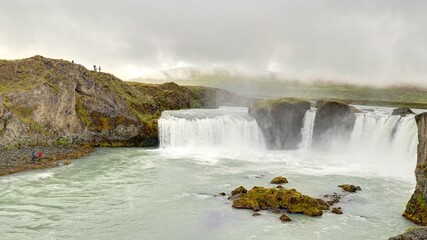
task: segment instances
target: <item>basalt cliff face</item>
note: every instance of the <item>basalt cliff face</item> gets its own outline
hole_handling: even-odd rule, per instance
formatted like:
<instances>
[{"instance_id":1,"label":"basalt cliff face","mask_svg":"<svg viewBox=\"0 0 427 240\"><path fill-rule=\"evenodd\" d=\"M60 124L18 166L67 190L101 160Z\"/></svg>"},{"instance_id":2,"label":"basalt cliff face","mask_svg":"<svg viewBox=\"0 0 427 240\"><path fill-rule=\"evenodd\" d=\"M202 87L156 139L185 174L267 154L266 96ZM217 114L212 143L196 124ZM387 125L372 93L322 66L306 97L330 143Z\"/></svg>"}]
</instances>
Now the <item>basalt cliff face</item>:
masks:
<instances>
[{"instance_id":1,"label":"basalt cliff face","mask_svg":"<svg viewBox=\"0 0 427 240\"><path fill-rule=\"evenodd\" d=\"M45 58L40 55L30 58L12 61L0 60L0 148L10 148L29 145L76 144L88 144L94 146L154 146L158 143L157 134L157 119L163 110L188 108L193 107L215 107L221 103L214 101L219 94L222 102L229 100L233 96L228 92L210 88L194 87L190 89L173 83L167 83L159 85L125 82L110 74L91 71L80 65L68 61Z\"/></svg>"},{"instance_id":2,"label":"basalt cliff face","mask_svg":"<svg viewBox=\"0 0 427 240\"><path fill-rule=\"evenodd\" d=\"M305 112L310 109L310 102L296 99L276 99L274 100L265 100L256 103L249 108L249 114L254 117L263 133L269 147L273 149L296 149L302 138L301 129L303 126Z\"/></svg>"},{"instance_id":3,"label":"basalt cliff face","mask_svg":"<svg viewBox=\"0 0 427 240\"><path fill-rule=\"evenodd\" d=\"M313 134L313 140L312 144L314 148L319 149L326 149L330 147L332 140L337 141L341 139L345 141L349 139L355 123L356 117L354 112L358 110L354 108L345 103L337 101L331 100L319 100L316 104L317 109L314 123Z\"/></svg>"},{"instance_id":4,"label":"basalt cliff face","mask_svg":"<svg viewBox=\"0 0 427 240\"><path fill-rule=\"evenodd\" d=\"M416 116L416 120L418 128L418 137L419 143L417 149L417 163L415 171L416 179L417 184L414 192L411 198L407 204L406 209L403 214L403 215L414 223L426 226L427 224L427 113L423 113Z\"/></svg>"}]
</instances>

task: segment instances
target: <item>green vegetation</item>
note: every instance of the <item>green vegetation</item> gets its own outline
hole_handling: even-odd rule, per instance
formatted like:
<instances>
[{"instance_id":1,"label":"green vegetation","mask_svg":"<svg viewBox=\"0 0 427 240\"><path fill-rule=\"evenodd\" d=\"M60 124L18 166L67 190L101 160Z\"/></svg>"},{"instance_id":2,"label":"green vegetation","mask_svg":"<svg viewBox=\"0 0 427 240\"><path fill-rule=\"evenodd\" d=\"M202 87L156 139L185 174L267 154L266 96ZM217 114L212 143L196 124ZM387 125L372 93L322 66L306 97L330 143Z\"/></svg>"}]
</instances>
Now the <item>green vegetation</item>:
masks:
<instances>
[{"instance_id":1,"label":"green vegetation","mask_svg":"<svg viewBox=\"0 0 427 240\"><path fill-rule=\"evenodd\" d=\"M427 224L427 209L426 200L424 196L419 190L415 190L415 191L411 198L407 204L405 212L404 211L403 216L415 223L418 224L426 226Z\"/></svg>"},{"instance_id":2,"label":"green vegetation","mask_svg":"<svg viewBox=\"0 0 427 240\"><path fill-rule=\"evenodd\" d=\"M238 199L234 200L232 207L235 208L247 209L251 209L255 211L264 210L269 208L278 209L280 208L285 209L290 213L302 213L309 216L321 216L323 212L317 200L308 196L304 195L300 193L294 189L287 190L283 189L267 188L255 186L250 190L246 193L241 194Z\"/></svg>"},{"instance_id":3,"label":"green vegetation","mask_svg":"<svg viewBox=\"0 0 427 240\"><path fill-rule=\"evenodd\" d=\"M176 83L183 85L193 85L222 88L234 92L245 95L251 95L261 97L270 97L275 98L279 97L294 98L299 98L313 100L328 98L339 100L343 100L348 103L354 104L405 107L416 108L427 108L427 89L413 86L390 86L382 88L363 85L357 85L333 82L322 81L306 82L279 79L273 76L267 77L249 77L224 73L218 73L214 74L196 74L189 79L177 80Z\"/></svg>"}]
</instances>

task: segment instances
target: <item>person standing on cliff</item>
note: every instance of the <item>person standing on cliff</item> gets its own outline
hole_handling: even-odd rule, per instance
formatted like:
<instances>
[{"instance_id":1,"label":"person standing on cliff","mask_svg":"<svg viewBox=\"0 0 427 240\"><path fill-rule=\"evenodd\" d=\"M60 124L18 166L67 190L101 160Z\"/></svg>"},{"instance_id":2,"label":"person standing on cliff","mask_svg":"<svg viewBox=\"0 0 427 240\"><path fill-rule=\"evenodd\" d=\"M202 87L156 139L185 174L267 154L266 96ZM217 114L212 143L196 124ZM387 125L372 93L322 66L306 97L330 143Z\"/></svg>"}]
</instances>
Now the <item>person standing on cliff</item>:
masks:
<instances>
[{"instance_id":1,"label":"person standing on cliff","mask_svg":"<svg viewBox=\"0 0 427 240\"><path fill-rule=\"evenodd\" d=\"M93 65L94 71L97 71L97 66L95 65Z\"/></svg>"},{"instance_id":2,"label":"person standing on cliff","mask_svg":"<svg viewBox=\"0 0 427 240\"><path fill-rule=\"evenodd\" d=\"M101 66L98 66L98 71L101 72Z\"/></svg>"}]
</instances>

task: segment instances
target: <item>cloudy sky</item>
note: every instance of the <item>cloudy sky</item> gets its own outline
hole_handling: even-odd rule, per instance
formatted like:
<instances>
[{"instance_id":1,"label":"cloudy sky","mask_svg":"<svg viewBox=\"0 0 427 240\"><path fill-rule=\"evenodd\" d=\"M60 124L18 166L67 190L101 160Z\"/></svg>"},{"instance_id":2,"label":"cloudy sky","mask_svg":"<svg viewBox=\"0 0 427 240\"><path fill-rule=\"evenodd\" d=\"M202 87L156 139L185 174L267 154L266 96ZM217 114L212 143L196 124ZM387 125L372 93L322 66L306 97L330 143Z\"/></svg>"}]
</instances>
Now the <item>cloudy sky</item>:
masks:
<instances>
[{"instance_id":1,"label":"cloudy sky","mask_svg":"<svg viewBox=\"0 0 427 240\"><path fill-rule=\"evenodd\" d=\"M88 67L94 64L101 65L103 69L126 80L159 69L187 66L205 67L210 66L225 66L256 73L269 70L280 71L285 77L305 79L322 78L364 83L427 83L427 1L363 0L332 0L328 1L284 0L107 0L100 1L70 0L0 0L0 58L5 59L23 58L38 54L48 57L74 60Z\"/></svg>"}]
</instances>

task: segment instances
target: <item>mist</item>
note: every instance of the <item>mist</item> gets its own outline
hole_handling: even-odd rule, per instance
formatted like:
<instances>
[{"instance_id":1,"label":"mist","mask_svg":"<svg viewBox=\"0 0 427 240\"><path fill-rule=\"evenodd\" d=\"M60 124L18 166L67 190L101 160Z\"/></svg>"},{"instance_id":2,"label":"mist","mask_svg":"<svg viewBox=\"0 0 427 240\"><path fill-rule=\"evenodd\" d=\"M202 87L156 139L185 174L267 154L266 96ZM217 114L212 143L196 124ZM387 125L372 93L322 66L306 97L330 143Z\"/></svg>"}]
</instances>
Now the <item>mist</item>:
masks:
<instances>
[{"instance_id":1,"label":"mist","mask_svg":"<svg viewBox=\"0 0 427 240\"><path fill-rule=\"evenodd\" d=\"M0 59L23 58L38 54L48 57L73 60L90 68L93 64L100 65L102 69L126 80L169 68L184 67L204 68L215 66L228 68L249 74L261 75L276 72L283 79L316 80L321 79L379 86L397 84L424 85L427 74L427 33L425 29L427 2L423 1L291 1L271 0L267 1L245 0L228 1L224 0L210 1L185 0L181 1L162 0L150 1L93 1L1 0L0 17Z\"/></svg>"}]
</instances>

